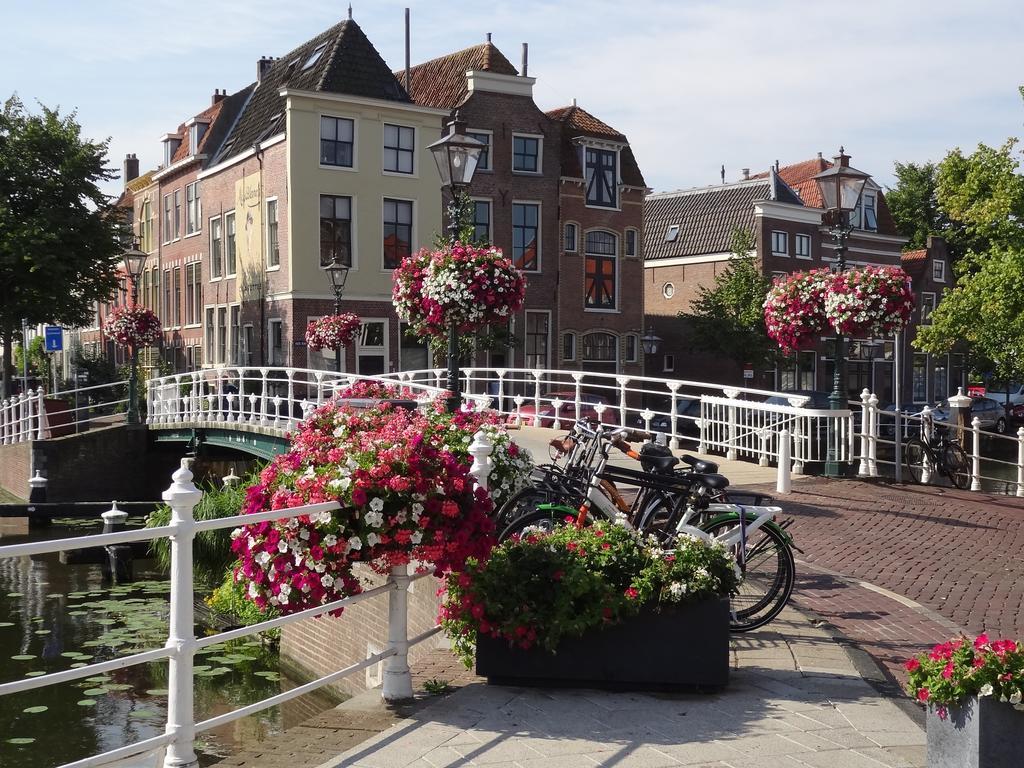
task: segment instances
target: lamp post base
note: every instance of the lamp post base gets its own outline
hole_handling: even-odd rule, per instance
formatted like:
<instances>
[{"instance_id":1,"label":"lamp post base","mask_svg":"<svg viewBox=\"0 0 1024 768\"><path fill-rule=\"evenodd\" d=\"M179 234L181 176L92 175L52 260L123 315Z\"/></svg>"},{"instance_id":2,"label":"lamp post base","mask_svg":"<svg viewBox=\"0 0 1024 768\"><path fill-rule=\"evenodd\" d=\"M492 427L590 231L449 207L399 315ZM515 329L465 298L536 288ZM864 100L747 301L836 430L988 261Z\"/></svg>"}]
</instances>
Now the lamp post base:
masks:
<instances>
[{"instance_id":1,"label":"lamp post base","mask_svg":"<svg viewBox=\"0 0 1024 768\"><path fill-rule=\"evenodd\" d=\"M447 389L450 394L447 403L447 409L449 413L457 413L461 407L462 401L459 377L459 356L457 330L454 324L449 327L447 358Z\"/></svg>"}]
</instances>

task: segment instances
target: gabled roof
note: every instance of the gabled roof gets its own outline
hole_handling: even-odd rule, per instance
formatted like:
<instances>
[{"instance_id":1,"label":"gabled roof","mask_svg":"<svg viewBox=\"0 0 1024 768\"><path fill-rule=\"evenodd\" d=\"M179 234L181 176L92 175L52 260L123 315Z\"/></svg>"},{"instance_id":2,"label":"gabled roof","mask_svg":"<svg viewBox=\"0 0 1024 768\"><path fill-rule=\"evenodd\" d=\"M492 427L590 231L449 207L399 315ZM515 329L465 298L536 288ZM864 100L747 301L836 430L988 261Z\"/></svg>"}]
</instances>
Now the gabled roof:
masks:
<instances>
[{"instance_id":1,"label":"gabled roof","mask_svg":"<svg viewBox=\"0 0 1024 768\"><path fill-rule=\"evenodd\" d=\"M620 173L623 184L635 187L647 187L625 135L619 132L582 108L574 104L548 111L546 115L554 121L562 123L562 161L561 176L571 178L583 178L584 174L580 164L580 157L573 140L579 137L588 137L611 142L626 144L620 154Z\"/></svg>"},{"instance_id":2,"label":"gabled roof","mask_svg":"<svg viewBox=\"0 0 1024 768\"><path fill-rule=\"evenodd\" d=\"M904 251L901 255L901 265L906 272L913 278L919 278L924 275L926 266L928 259L928 253L927 249L919 249L915 250Z\"/></svg>"},{"instance_id":3,"label":"gabled roof","mask_svg":"<svg viewBox=\"0 0 1024 768\"><path fill-rule=\"evenodd\" d=\"M252 86L252 95L226 141L218 162L250 149L252 145L285 131L285 99L279 95L282 88L319 92L336 93L368 98L408 103L410 98L356 22L347 18L283 56L272 61L259 81Z\"/></svg>"},{"instance_id":4,"label":"gabled roof","mask_svg":"<svg viewBox=\"0 0 1024 768\"><path fill-rule=\"evenodd\" d=\"M754 203L772 198L772 185L770 179L757 179L735 183L648 196L644 203L644 251L647 261L673 257L728 252L732 245L732 236L735 229L753 230L755 222ZM665 240L668 229L678 225L678 232L672 241Z\"/></svg>"},{"instance_id":5,"label":"gabled roof","mask_svg":"<svg viewBox=\"0 0 1024 768\"><path fill-rule=\"evenodd\" d=\"M465 73L470 70L480 70L498 74L517 76L518 71L492 42L484 43L424 62L410 68L409 96L418 104L438 108L452 110L464 101L468 93ZM404 83L404 69L393 73L400 82Z\"/></svg>"}]
</instances>

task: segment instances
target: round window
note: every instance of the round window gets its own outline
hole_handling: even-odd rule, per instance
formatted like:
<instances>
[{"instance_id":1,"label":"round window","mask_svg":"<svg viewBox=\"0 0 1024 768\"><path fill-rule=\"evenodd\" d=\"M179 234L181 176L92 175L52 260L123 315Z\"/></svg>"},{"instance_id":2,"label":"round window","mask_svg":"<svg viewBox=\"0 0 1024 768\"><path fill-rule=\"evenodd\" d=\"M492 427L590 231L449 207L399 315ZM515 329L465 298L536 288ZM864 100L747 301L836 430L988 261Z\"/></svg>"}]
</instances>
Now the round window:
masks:
<instances>
[{"instance_id":1,"label":"round window","mask_svg":"<svg viewBox=\"0 0 1024 768\"><path fill-rule=\"evenodd\" d=\"M675 289L673 283L669 282L664 284L662 291L664 298L669 299L673 298L675 293Z\"/></svg>"}]
</instances>

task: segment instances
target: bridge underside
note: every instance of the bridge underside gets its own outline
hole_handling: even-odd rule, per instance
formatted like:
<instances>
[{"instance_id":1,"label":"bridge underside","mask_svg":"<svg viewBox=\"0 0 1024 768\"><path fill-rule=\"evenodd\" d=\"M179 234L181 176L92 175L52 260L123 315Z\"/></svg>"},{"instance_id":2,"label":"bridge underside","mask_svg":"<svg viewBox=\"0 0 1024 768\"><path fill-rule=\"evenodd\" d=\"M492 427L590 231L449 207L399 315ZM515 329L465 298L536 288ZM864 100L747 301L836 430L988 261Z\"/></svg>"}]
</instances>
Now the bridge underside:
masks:
<instances>
[{"instance_id":1,"label":"bridge underside","mask_svg":"<svg viewBox=\"0 0 1024 768\"><path fill-rule=\"evenodd\" d=\"M234 449L264 459L270 459L287 451L290 442L279 432L241 424L229 426L221 424L186 425L182 424L149 424L149 430L155 442L176 442L189 444L196 452L204 445Z\"/></svg>"}]
</instances>

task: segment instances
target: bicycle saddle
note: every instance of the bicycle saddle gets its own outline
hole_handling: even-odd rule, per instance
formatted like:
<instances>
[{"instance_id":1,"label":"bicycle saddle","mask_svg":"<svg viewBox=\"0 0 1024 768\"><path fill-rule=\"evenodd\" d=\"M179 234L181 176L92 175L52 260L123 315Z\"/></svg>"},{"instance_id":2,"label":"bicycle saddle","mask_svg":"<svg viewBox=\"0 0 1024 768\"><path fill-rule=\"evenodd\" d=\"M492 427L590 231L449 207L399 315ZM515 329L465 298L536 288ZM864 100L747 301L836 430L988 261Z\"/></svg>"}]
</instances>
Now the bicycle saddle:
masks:
<instances>
[{"instance_id":1,"label":"bicycle saddle","mask_svg":"<svg viewBox=\"0 0 1024 768\"><path fill-rule=\"evenodd\" d=\"M683 455L682 460L691 467L693 472L701 474L716 474L719 470L719 464L712 462L698 459L690 455Z\"/></svg>"},{"instance_id":2,"label":"bicycle saddle","mask_svg":"<svg viewBox=\"0 0 1024 768\"><path fill-rule=\"evenodd\" d=\"M663 456L661 455L649 455L641 454L641 464L645 471L660 473L668 473L679 463L679 459L672 455Z\"/></svg>"},{"instance_id":3,"label":"bicycle saddle","mask_svg":"<svg viewBox=\"0 0 1024 768\"><path fill-rule=\"evenodd\" d=\"M729 481L724 475L713 473L702 473L698 480L698 481L715 490L722 490L729 486Z\"/></svg>"}]
</instances>

